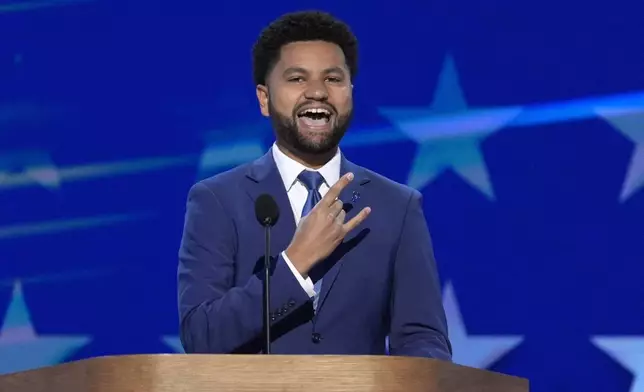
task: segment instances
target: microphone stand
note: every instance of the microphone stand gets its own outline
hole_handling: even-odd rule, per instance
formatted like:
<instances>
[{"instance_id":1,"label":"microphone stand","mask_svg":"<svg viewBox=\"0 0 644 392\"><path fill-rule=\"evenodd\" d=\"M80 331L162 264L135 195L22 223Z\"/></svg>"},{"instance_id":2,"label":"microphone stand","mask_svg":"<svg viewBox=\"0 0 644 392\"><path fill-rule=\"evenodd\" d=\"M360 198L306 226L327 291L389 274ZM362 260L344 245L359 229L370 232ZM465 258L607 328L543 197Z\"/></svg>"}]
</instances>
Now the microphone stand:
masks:
<instances>
[{"instance_id":1,"label":"microphone stand","mask_svg":"<svg viewBox=\"0 0 644 392\"><path fill-rule=\"evenodd\" d=\"M264 268L263 293L263 320L264 344L264 354L271 354L270 319L270 245L270 234L271 226L269 222L265 222L265 245Z\"/></svg>"},{"instance_id":2,"label":"microphone stand","mask_svg":"<svg viewBox=\"0 0 644 392\"><path fill-rule=\"evenodd\" d=\"M263 322L264 354L271 354L271 336L270 331L271 321L270 306L271 302L270 299L271 259L270 252L271 232L271 227L275 225L279 217L279 208L274 199L269 194L261 194L255 202L255 214L258 221L265 231L264 273L263 286Z\"/></svg>"}]
</instances>

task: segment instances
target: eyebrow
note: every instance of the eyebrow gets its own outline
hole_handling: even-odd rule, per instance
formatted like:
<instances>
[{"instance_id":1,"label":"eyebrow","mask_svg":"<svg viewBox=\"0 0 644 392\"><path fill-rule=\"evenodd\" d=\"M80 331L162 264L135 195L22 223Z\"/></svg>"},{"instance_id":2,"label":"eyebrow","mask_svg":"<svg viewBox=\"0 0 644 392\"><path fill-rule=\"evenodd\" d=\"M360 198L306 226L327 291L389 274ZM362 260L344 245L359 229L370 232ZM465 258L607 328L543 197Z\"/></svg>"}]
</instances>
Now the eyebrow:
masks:
<instances>
[{"instance_id":1,"label":"eyebrow","mask_svg":"<svg viewBox=\"0 0 644 392\"><path fill-rule=\"evenodd\" d=\"M287 74L298 73L309 74L309 72L305 69L304 68L295 66L296 67L290 67L286 69L283 73L284 76L289 75ZM340 73L344 75L346 73L344 69L338 66L334 66L326 69L321 73L325 74L336 73Z\"/></svg>"}]
</instances>

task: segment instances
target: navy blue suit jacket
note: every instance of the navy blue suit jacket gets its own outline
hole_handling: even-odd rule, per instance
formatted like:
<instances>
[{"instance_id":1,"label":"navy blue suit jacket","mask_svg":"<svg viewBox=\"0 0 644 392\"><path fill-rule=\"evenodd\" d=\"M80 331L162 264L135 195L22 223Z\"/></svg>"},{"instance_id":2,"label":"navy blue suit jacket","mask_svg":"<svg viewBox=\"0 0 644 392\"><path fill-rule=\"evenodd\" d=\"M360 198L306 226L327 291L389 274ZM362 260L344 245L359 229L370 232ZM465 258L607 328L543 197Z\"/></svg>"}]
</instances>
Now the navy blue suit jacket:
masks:
<instances>
[{"instance_id":1,"label":"navy blue suit jacket","mask_svg":"<svg viewBox=\"0 0 644 392\"><path fill-rule=\"evenodd\" d=\"M305 354L374 355L386 353L385 338L389 336L390 354L429 357L451 361L451 352L437 271L429 233L423 213L421 193L352 163L342 156L341 175L351 170L356 176L339 197L347 205L347 221L367 205L372 208L371 215L320 265L325 272L317 313L313 313L312 302L280 255L290 243L296 227L286 191L270 152L254 161L196 183L189 191L183 234L179 253L178 290L181 340L186 353L259 353L262 349L262 273L264 246L264 231L255 218L253 201L262 193L272 194L280 209L280 217L272 232L271 247L274 258L271 282L272 352L276 354Z\"/></svg>"}]
</instances>

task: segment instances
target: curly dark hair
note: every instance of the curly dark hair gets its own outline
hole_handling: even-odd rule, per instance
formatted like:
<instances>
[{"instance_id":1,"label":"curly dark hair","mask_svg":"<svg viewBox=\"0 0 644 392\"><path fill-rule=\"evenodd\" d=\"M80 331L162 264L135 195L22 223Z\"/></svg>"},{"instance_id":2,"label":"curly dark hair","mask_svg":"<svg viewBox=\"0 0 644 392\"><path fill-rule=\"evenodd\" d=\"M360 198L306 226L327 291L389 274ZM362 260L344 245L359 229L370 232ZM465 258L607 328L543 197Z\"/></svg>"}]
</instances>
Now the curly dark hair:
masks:
<instances>
[{"instance_id":1,"label":"curly dark hair","mask_svg":"<svg viewBox=\"0 0 644 392\"><path fill-rule=\"evenodd\" d=\"M328 13L321 11L311 10L313 11L300 11L286 14L274 21L262 31L252 50L254 80L255 84L265 85L267 76L279 59L282 46L294 42L318 40L333 43L339 46L344 54L347 65L353 79L357 72L357 40L347 24Z\"/></svg>"}]
</instances>

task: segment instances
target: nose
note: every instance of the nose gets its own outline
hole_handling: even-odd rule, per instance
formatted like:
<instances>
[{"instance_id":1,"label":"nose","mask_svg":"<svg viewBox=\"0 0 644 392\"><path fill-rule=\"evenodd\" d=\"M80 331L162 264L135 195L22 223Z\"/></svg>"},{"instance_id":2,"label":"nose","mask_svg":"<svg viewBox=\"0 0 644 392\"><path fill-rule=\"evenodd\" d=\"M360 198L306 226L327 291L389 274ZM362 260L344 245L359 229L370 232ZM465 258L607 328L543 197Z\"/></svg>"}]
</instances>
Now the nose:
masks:
<instances>
[{"instance_id":1,"label":"nose","mask_svg":"<svg viewBox=\"0 0 644 392\"><path fill-rule=\"evenodd\" d=\"M305 91L305 97L308 99L320 101L328 99L328 92L324 83L316 80L313 80L309 82Z\"/></svg>"}]
</instances>

